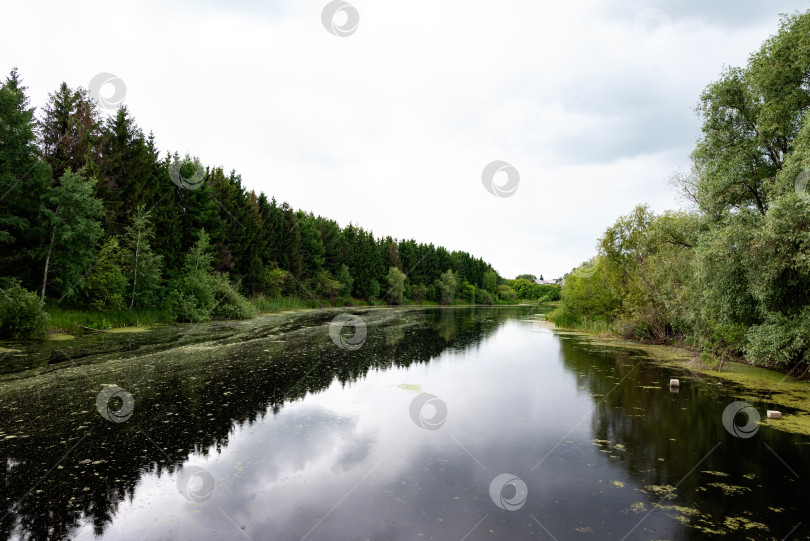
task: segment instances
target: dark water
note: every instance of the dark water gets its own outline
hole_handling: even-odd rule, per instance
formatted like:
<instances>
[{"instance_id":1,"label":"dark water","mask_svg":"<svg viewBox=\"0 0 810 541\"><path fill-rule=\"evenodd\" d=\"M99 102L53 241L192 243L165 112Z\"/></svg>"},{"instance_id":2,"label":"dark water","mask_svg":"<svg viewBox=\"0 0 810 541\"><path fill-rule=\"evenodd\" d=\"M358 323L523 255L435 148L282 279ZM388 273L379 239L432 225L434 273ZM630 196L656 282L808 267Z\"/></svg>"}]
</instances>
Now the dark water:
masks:
<instances>
[{"instance_id":1,"label":"dark water","mask_svg":"<svg viewBox=\"0 0 810 541\"><path fill-rule=\"evenodd\" d=\"M328 311L239 322L163 328L142 334L100 335L43 346L4 358L0 387L0 451L5 467L0 496L4 506L0 534L3 539L358 539L807 539L810 532L808 439L762 427L735 437L723 424L723 411L735 398L734 389L654 364L630 350L591 346L576 337L553 334L529 307L360 311L362 332L352 336L353 320L331 339L329 324L338 312ZM681 378L680 393L669 392L669 377Z\"/></svg>"}]
</instances>

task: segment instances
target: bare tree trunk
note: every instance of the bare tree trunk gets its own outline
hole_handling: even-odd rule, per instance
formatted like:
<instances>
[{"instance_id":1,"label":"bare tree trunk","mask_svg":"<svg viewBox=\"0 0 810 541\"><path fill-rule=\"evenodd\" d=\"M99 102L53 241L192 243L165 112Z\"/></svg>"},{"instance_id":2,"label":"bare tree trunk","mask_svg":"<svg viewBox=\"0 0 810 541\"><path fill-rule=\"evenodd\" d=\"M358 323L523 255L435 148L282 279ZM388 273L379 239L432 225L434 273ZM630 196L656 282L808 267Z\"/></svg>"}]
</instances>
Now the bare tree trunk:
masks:
<instances>
[{"instance_id":1,"label":"bare tree trunk","mask_svg":"<svg viewBox=\"0 0 810 541\"><path fill-rule=\"evenodd\" d=\"M55 240L56 226L54 226L48 251L45 262L43 278L41 295L40 310L42 310L44 303L45 294L47 279L49 265L49 261L51 256L53 245Z\"/></svg>"},{"instance_id":2,"label":"bare tree trunk","mask_svg":"<svg viewBox=\"0 0 810 541\"><path fill-rule=\"evenodd\" d=\"M140 236L139 234L136 244L135 264L134 269L133 290L129 310L132 310L134 304L136 289L137 279L137 275L139 252Z\"/></svg>"}]
</instances>

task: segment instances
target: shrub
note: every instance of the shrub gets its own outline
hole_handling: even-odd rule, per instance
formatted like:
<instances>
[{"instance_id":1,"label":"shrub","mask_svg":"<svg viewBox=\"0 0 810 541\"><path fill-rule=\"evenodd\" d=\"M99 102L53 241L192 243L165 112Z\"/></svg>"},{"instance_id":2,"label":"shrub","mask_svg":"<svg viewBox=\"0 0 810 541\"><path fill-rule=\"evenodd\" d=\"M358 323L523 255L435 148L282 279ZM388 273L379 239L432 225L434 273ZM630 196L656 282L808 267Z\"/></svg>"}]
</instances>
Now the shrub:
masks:
<instances>
[{"instance_id":1,"label":"shrub","mask_svg":"<svg viewBox=\"0 0 810 541\"><path fill-rule=\"evenodd\" d=\"M288 281L288 272L275 266L271 268L268 266L264 275L263 286L264 291L269 297L274 298L280 297L285 290L285 285Z\"/></svg>"},{"instance_id":2,"label":"shrub","mask_svg":"<svg viewBox=\"0 0 810 541\"><path fill-rule=\"evenodd\" d=\"M461 285L459 287L457 292L457 296L462 299L469 302L475 302L476 294L476 289L473 285L466 281L462 281Z\"/></svg>"},{"instance_id":3,"label":"shrub","mask_svg":"<svg viewBox=\"0 0 810 541\"><path fill-rule=\"evenodd\" d=\"M415 301L420 303L425 300L428 296L429 288L422 284L419 284L411 286L410 291L410 298Z\"/></svg>"},{"instance_id":4,"label":"shrub","mask_svg":"<svg viewBox=\"0 0 810 541\"><path fill-rule=\"evenodd\" d=\"M196 322L207 321L211 318L211 314L215 301L210 276L201 271L193 271L180 278L170 295L169 303L174 314L178 321L185 322Z\"/></svg>"},{"instance_id":5,"label":"shrub","mask_svg":"<svg viewBox=\"0 0 810 541\"><path fill-rule=\"evenodd\" d=\"M539 297L539 302L541 303L559 301L561 298L561 288L556 285L539 286L547 291Z\"/></svg>"},{"instance_id":6,"label":"shrub","mask_svg":"<svg viewBox=\"0 0 810 541\"><path fill-rule=\"evenodd\" d=\"M0 292L0 337L16 339L35 339L40 338L49 330L49 316L40 309L40 300L36 293L25 290L17 280L12 280L8 286Z\"/></svg>"},{"instance_id":7,"label":"shrub","mask_svg":"<svg viewBox=\"0 0 810 541\"><path fill-rule=\"evenodd\" d=\"M497 289L497 294L500 299L505 301L514 302L517 300L517 293L510 287L506 285L500 285Z\"/></svg>"},{"instance_id":8,"label":"shrub","mask_svg":"<svg viewBox=\"0 0 810 541\"><path fill-rule=\"evenodd\" d=\"M320 297L325 297L334 302L344 286L340 281L336 280L332 277L331 273L325 270L320 270L314 278L310 280L310 285L313 291Z\"/></svg>"},{"instance_id":9,"label":"shrub","mask_svg":"<svg viewBox=\"0 0 810 541\"><path fill-rule=\"evenodd\" d=\"M771 314L765 323L751 327L746 334L744 349L747 359L750 363L763 366L771 366L775 365L788 366L800 361L806 365L810 360L810 308L805 308L797 317L789 318L780 314Z\"/></svg>"},{"instance_id":10,"label":"shrub","mask_svg":"<svg viewBox=\"0 0 810 541\"><path fill-rule=\"evenodd\" d=\"M546 319L554 323L560 327L576 327L580 325L580 318L569 311L567 307L563 305L546 314Z\"/></svg>"},{"instance_id":11,"label":"shrub","mask_svg":"<svg viewBox=\"0 0 810 541\"><path fill-rule=\"evenodd\" d=\"M711 326L711 332L706 336L702 338L702 344L703 348L700 355L703 360L712 363L718 363L721 369L723 363L731 360L741 353L743 346L743 341L746 334L746 327L740 324L726 325L715 323Z\"/></svg>"},{"instance_id":12,"label":"shrub","mask_svg":"<svg viewBox=\"0 0 810 541\"><path fill-rule=\"evenodd\" d=\"M477 304L493 304L493 298L491 294L487 290L483 289L478 289L476 292L476 300L475 298Z\"/></svg>"},{"instance_id":13,"label":"shrub","mask_svg":"<svg viewBox=\"0 0 810 541\"><path fill-rule=\"evenodd\" d=\"M225 274L217 273L208 277L213 295L214 303L210 313L211 317L215 319L246 319L252 317L255 313L255 309L251 303L233 287Z\"/></svg>"}]
</instances>

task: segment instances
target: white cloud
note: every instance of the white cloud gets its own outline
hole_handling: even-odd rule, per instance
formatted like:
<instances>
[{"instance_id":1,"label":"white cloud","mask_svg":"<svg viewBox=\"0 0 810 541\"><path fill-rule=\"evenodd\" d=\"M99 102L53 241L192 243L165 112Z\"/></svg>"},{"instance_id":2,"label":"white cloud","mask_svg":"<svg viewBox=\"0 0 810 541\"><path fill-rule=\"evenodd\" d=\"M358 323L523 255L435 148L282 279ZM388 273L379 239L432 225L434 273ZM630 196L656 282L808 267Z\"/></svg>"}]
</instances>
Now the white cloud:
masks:
<instances>
[{"instance_id":1,"label":"white cloud","mask_svg":"<svg viewBox=\"0 0 810 541\"><path fill-rule=\"evenodd\" d=\"M320 23L324 0L270 4L256 2L234 7L225 2L145 2L132 7L108 2L19 2L6 9L7 19L32 23L9 26L0 38L1 70L18 65L36 105L41 105L62 80L85 87L96 73L106 71L120 75L129 87L126 102L145 131L155 131L160 148L198 154L204 162L238 170L247 185L303 209L388 234L474 252L509 277L525 271L557 277L591 255L597 238L619 215L646 201L659 211L677 204L666 180L676 166L688 167L685 157L700 132L692 111L701 89L727 65L741 64L777 27L777 13L805 7L797 1L770 2L766 14L761 4L715 3L703 13L691 2L561 2L511 1L498 4L460 1L393 3L355 1L361 19L357 33L344 39L329 34ZM521 185L513 197L498 200L483 189L480 176L483 166L496 159L510 162L521 172ZM635 29L637 14L647 8L663 10L672 23L662 39L647 39Z\"/></svg>"}]
</instances>

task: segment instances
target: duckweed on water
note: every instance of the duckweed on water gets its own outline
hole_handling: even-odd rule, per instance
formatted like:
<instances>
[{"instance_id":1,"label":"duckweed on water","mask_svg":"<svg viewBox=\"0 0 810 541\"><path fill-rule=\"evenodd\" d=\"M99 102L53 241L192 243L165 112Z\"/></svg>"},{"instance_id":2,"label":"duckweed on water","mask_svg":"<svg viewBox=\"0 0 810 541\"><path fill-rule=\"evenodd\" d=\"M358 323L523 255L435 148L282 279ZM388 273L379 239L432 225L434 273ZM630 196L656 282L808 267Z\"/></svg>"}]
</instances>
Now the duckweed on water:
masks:
<instances>
[{"instance_id":1,"label":"duckweed on water","mask_svg":"<svg viewBox=\"0 0 810 541\"><path fill-rule=\"evenodd\" d=\"M708 376L712 380L705 382L713 385L720 380L734 384L733 391L740 399L752 403L766 402L768 409L782 409L792 410L783 414L782 420L768 420L762 411L762 425L789 433L810 435L810 383L802 381L775 371L740 363L725 363L721 371L697 361L694 354L688 350L672 346L642 344L622 339L598 336L583 331L559 330L550 321L542 324L547 325L557 333L574 336L585 341L592 346L603 348L619 348L635 351L654 362L700 376Z\"/></svg>"},{"instance_id":2,"label":"duckweed on water","mask_svg":"<svg viewBox=\"0 0 810 541\"><path fill-rule=\"evenodd\" d=\"M638 501L640 502L635 502L629 506L629 508L624 509L622 512L626 514L629 512L637 513L641 513L646 512L646 506L644 502Z\"/></svg>"},{"instance_id":3,"label":"duckweed on water","mask_svg":"<svg viewBox=\"0 0 810 541\"><path fill-rule=\"evenodd\" d=\"M747 487L734 485L729 485L724 483L716 482L711 483L707 485L721 489L726 496L731 496L743 494L751 491L751 489Z\"/></svg>"},{"instance_id":4,"label":"duckweed on water","mask_svg":"<svg viewBox=\"0 0 810 541\"><path fill-rule=\"evenodd\" d=\"M719 477L728 477L729 474L722 472L714 471L710 471L706 470L701 472L702 473Z\"/></svg>"},{"instance_id":5,"label":"duckweed on water","mask_svg":"<svg viewBox=\"0 0 810 541\"><path fill-rule=\"evenodd\" d=\"M645 485L641 491L655 498L673 500L677 497L676 488L671 485Z\"/></svg>"},{"instance_id":6,"label":"duckweed on water","mask_svg":"<svg viewBox=\"0 0 810 541\"><path fill-rule=\"evenodd\" d=\"M52 333L45 338L45 340L50 341L60 341L75 340L76 336L64 333Z\"/></svg>"},{"instance_id":7,"label":"duckweed on water","mask_svg":"<svg viewBox=\"0 0 810 541\"><path fill-rule=\"evenodd\" d=\"M757 529L765 531L769 531L769 528L765 525L761 523L753 521L744 517L727 517L725 520L725 526L732 530L746 529L745 530Z\"/></svg>"}]
</instances>

